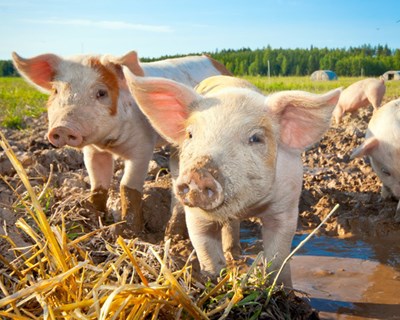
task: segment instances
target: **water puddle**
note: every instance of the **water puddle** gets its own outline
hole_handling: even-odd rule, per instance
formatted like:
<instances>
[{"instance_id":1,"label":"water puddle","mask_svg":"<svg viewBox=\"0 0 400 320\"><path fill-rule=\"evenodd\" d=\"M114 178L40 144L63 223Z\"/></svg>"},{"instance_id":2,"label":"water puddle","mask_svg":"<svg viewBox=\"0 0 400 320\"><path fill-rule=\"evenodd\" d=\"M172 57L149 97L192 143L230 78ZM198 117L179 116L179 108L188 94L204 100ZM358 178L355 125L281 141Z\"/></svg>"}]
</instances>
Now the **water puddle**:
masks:
<instances>
[{"instance_id":1,"label":"water puddle","mask_svg":"<svg viewBox=\"0 0 400 320\"><path fill-rule=\"evenodd\" d=\"M321 319L344 319L348 320L371 319L400 319L400 239L383 240L379 239L368 241L335 238L324 236L315 236L297 253L292 262L292 272L294 287L309 294L311 305L318 310ZM243 228L241 234L243 245L251 250L246 252L252 253L251 245L256 253L261 247L259 235L255 235L254 230ZM293 242L294 247L307 236L303 234L297 234Z\"/></svg>"}]
</instances>

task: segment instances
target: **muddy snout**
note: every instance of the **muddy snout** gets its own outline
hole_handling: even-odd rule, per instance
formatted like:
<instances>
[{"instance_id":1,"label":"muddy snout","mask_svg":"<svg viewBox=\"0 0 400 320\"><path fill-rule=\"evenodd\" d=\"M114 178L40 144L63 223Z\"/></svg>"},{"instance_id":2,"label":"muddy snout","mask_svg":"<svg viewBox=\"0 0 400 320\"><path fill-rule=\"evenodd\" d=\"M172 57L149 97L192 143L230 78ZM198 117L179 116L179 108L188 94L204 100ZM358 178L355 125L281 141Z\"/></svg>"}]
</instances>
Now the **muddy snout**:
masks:
<instances>
[{"instance_id":1,"label":"muddy snout","mask_svg":"<svg viewBox=\"0 0 400 320\"><path fill-rule=\"evenodd\" d=\"M48 132L47 136L50 142L50 143L56 147L62 147L66 145L74 147L78 147L82 143L83 139L81 134L77 131L73 129L66 126L59 126L57 127L51 128Z\"/></svg>"},{"instance_id":2,"label":"muddy snout","mask_svg":"<svg viewBox=\"0 0 400 320\"><path fill-rule=\"evenodd\" d=\"M224 199L223 189L221 185L214 177L211 171L216 171L205 168L197 168L185 172L178 177L175 186L175 192L179 200L185 205L191 207L197 207L206 210L214 209L221 205Z\"/></svg>"}]
</instances>

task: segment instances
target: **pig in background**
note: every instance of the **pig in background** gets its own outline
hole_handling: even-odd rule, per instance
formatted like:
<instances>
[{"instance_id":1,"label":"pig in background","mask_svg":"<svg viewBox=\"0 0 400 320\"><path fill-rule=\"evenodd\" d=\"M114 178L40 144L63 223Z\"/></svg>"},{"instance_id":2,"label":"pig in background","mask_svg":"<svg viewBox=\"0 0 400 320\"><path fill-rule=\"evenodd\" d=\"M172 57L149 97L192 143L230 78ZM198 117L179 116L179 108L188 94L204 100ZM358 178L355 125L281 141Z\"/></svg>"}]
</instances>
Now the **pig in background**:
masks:
<instances>
[{"instance_id":1,"label":"pig in background","mask_svg":"<svg viewBox=\"0 0 400 320\"><path fill-rule=\"evenodd\" d=\"M356 82L344 89L336 106L334 110L333 115L337 124L339 124L345 112L355 113L359 108L365 107L371 104L375 110L380 107L383 98L386 91L386 87L383 78L378 79L372 78L368 78Z\"/></svg>"},{"instance_id":2,"label":"pig in background","mask_svg":"<svg viewBox=\"0 0 400 320\"><path fill-rule=\"evenodd\" d=\"M363 144L354 150L351 157L359 157L368 156L373 169L380 179L382 183L381 195L383 199L387 199L393 197L400 200L400 98L389 102L374 112L369 123ZM400 222L400 202L399 200L394 218L396 222Z\"/></svg>"},{"instance_id":3,"label":"pig in background","mask_svg":"<svg viewBox=\"0 0 400 320\"><path fill-rule=\"evenodd\" d=\"M114 155L124 160L124 173L120 184L121 202L121 218L127 222L121 229L127 228L136 233L144 230L144 218L142 212L142 197L143 185L156 143L162 141L138 107L128 89L122 68L126 67L129 73L139 76L150 76L169 77L193 87L208 76L229 73L224 66L205 56L195 56L148 63L139 63L137 53L133 51L118 58L110 55L80 55L69 58L63 58L54 54L45 54L26 59L13 52L14 65L22 76L40 90L50 95L47 104L49 126L47 135L50 142L57 147L69 146L82 149L84 156L84 162L89 174L91 189L90 200L98 210L105 212L109 189L114 172Z\"/></svg>"},{"instance_id":4,"label":"pig in background","mask_svg":"<svg viewBox=\"0 0 400 320\"><path fill-rule=\"evenodd\" d=\"M299 200L302 186L303 171L301 154L305 147L317 141L329 127L332 111L340 95L340 89L321 95L298 91L285 91L266 96L242 84L247 82L238 79L227 86L223 83L230 80L223 76L204 80L212 81L213 90L203 96L186 86L170 80L158 78L131 78L127 74L128 84L134 97L154 128L164 137L179 148L179 175L174 184L175 194L184 206L189 235L198 257L203 273L214 276L225 266L221 233L223 225L232 221L258 216L262 222L264 251L272 270L277 270L289 253L297 225ZM290 268L287 264L279 280L288 286L292 286Z\"/></svg>"}]
</instances>

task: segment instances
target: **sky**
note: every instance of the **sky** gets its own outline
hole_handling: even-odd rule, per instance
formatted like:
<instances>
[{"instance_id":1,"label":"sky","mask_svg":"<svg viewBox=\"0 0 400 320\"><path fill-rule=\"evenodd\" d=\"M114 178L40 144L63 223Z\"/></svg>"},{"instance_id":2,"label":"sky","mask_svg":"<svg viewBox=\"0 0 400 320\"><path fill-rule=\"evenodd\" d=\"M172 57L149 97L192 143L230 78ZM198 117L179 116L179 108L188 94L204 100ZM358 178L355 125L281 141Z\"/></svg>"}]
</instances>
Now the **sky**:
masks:
<instances>
[{"instance_id":1,"label":"sky","mask_svg":"<svg viewBox=\"0 0 400 320\"><path fill-rule=\"evenodd\" d=\"M217 50L246 48L259 49L269 46L273 48L307 48L313 47L342 48L356 47L368 44L374 46L381 44L393 49L400 48L400 0L197 0L64 0L0 0L0 60L11 59L11 52L15 51L23 57L30 57L44 53L54 53L65 57L80 54L111 54L119 56L136 49L140 57L158 57L166 55L212 52Z\"/></svg>"}]
</instances>

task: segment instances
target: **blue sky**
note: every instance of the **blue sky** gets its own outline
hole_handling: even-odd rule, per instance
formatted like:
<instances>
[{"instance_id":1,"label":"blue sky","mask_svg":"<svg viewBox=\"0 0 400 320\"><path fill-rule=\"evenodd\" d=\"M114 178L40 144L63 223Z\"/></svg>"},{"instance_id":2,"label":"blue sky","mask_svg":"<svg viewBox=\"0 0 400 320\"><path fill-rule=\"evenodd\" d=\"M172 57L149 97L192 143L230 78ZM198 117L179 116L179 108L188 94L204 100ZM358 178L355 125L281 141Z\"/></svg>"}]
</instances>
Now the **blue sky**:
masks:
<instances>
[{"instance_id":1,"label":"blue sky","mask_svg":"<svg viewBox=\"0 0 400 320\"><path fill-rule=\"evenodd\" d=\"M126 0L41 0L0 0L0 59L10 59L11 51L16 51L21 55L26 57L49 52L65 56L83 53L106 53L121 55L131 50L135 50L143 57L158 57L162 55L197 53L219 49L262 48L269 45L273 48L307 48L311 47L346 48L351 46L387 44L392 49L400 48L400 0L394 0L250 0Z\"/></svg>"}]
</instances>

